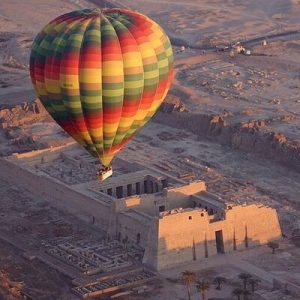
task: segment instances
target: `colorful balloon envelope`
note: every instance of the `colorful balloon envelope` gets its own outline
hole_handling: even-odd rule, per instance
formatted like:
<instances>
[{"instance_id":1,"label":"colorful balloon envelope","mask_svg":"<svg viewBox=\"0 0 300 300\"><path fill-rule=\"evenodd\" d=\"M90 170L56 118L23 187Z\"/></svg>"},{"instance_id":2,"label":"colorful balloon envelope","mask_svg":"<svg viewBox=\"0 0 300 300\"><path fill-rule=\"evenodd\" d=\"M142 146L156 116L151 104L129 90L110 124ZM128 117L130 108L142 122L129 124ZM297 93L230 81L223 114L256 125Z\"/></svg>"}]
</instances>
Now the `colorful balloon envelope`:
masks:
<instances>
[{"instance_id":1,"label":"colorful balloon envelope","mask_svg":"<svg viewBox=\"0 0 300 300\"><path fill-rule=\"evenodd\" d=\"M84 9L65 14L50 22L36 37L33 44L30 59L30 72L32 81L38 96L46 109L57 123L82 146L93 155L99 158L103 166L108 167L114 157L134 135L138 130L144 126L157 110L165 97L171 84L173 76L173 56L171 44L167 36L160 26L148 17L133 11L118 9Z\"/></svg>"}]
</instances>

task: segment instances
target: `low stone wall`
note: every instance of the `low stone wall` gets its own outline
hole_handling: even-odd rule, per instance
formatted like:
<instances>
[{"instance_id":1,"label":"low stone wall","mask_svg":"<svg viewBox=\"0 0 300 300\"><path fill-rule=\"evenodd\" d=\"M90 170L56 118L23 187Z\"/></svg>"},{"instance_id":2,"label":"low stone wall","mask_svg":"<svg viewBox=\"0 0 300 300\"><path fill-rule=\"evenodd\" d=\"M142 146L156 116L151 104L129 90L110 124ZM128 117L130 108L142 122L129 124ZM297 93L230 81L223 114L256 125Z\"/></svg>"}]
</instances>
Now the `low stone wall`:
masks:
<instances>
[{"instance_id":1,"label":"low stone wall","mask_svg":"<svg viewBox=\"0 0 300 300\"><path fill-rule=\"evenodd\" d=\"M118 234L122 241L122 239L128 237L129 241L135 242L144 248L147 246L147 240L148 236L149 224L152 220L148 219L143 220L143 216L141 213L141 219L137 219L132 216L132 215L124 213L120 213L117 218L117 230L118 232L117 236L118 238Z\"/></svg>"},{"instance_id":2,"label":"low stone wall","mask_svg":"<svg viewBox=\"0 0 300 300\"><path fill-rule=\"evenodd\" d=\"M0 177L14 185L21 187L29 191L34 197L43 199L51 204L52 206L75 215L87 222L92 222L97 226L104 230L108 228L110 220L111 210L110 205L98 199L90 197L72 189L66 185L44 174L37 170L30 171L18 165L16 162L10 161L8 159L0 158Z\"/></svg>"}]
</instances>

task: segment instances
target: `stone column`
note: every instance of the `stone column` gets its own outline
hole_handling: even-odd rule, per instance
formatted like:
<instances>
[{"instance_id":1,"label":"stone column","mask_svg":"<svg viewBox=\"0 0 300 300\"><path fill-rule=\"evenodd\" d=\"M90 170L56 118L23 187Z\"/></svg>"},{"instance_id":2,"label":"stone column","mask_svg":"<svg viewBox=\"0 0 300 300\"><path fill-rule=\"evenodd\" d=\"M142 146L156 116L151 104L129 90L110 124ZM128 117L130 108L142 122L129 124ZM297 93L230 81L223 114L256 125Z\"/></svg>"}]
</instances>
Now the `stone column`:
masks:
<instances>
[{"instance_id":1,"label":"stone column","mask_svg":"<svg viewBox=\"0 0 300 300\"><path fill-rule=\"evenodd\" d=\"M141 181L140 184L140 194L143 194L144 192L144 181Z\"/></svg>"},{"instance_id":2,"label":"stone column","mask_svg":"<svg viewBox=\"0 0 300 300\"><path fill-rule=\"evenodd\" d=\"M116 197L116 186L112 187L112 195L115 199Z\"/></svg>"}]
</instances>

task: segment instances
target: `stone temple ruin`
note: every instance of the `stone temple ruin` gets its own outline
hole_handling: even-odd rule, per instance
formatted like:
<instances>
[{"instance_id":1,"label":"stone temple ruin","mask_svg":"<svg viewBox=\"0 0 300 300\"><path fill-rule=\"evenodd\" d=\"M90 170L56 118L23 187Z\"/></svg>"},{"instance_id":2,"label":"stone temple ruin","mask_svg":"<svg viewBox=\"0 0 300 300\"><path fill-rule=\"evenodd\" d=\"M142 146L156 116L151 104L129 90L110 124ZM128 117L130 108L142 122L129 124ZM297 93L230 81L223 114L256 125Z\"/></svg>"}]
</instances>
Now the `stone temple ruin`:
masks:
<instances>
[{"instance_id":1,"label":"stone temple ruin","mask_svg":"<svg viewBox=\"0 0 300 300\"><path fill-rule=\"evenodd\" d=\"M126 249L117 241L97 241L93 242L81 241L65 241L53 246L49 245L46 251L49 254L64 262L73 266L86 275L91 275L106 272L110 272L132 266L133 262L128 258L131 258L139 261L143 254L143 251L141 247L128 247Z\"/></svg>"},{"instance_id":2,"label":"stone temple ruin","mask_svg":"<svg viewBox=\"0 0 300 300\"><path fill-rule=\"evenodd\" d=\"M121 274L119 278L115 279L116 278L106 278L100 281L97 281L84 285L73 288L73 292L77 295L82 297L84 299L96 296L100 296L106 293L109 293L120 289L121 288L123 289L128 287L132 287L132 285L143 284L150 280L154 277L153 273L147 270L136 270L134 271L130 271L125 274Z\"/></svg>"},{"instance_id":3,"label":"stone temple ruin","mask_svg":"<svg viewBox=\"0 0 300 300\"><path fill-rule=\"evenodd\" d=\"M91 173L92 168L96 169L94 160L84 161L84 155L74 155L74 145L34 151L22 154L16 154L1 160L1 166L0 175L19 185L31 190L36 197L41 197L61 209L65 210L106 231L110 241L114 240L121 244L131 243L136 245L137 249L142 249L140 253L144 265L154 270L161 270L173 267L182 263L192 261L200 261L218 254L241 250L260 245L281 237L281 231L276 210L258 203L238 205L227 203L220 197L207 191L205 182L199 180L187 182L166 175L154 170L146 170L137 164L132 164L121 159L117 159L114 176L103 182L87 179L84 172ZM76 266L83 271L97 269L99 265L110 268L110 258L105 256L103 250L106 246L100 245L93 247L93 254L89 249L78 245L60 244L54 249L49 250L53 256L59 256L63 261L66 251L68 260L74 260L71 256L79 253L82 258L81 262L75 259ZM59 173L68 168L65 164L71 165L67 155L79 158L72 161L74 168L76 164L80 165L82 179L76 176L76 172L65 172L63 177ZM119 266L128 265L123 253L117 254ZM68 181L68 176L69 176L78 180ZM55 167L60 164L60 168Z\"/></svg>"}]
</instances>

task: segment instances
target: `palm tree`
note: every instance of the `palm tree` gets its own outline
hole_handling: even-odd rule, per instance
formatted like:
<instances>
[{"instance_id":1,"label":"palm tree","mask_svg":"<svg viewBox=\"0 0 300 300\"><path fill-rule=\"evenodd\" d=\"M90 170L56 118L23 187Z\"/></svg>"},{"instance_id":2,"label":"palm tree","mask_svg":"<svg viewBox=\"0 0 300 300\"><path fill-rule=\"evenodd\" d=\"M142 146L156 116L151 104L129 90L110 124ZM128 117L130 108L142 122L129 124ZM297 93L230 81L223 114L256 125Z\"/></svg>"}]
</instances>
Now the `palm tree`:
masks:
<instances>
[{"instance_id":1,"label":"palm tree","mask_svg":"<svg viewBox=\"0 0 300 300\"><path fill-rule=\"evenodd\" d=\"M237 300L241 300L241 295L242 295L244 290L241 288L236 288L232 291L232 295L237 297Z\"/></svg>"},{"instance_id":2,"label":"palm tree","mask_svg":"<svg viewBox=\"0 0 300 300\"><path fill-rule=\"evenodd\" d=\"M222 283L226 283L226 278L225 278L221 276L217 276L216 278L215 276L213 283L217 285L216 288L217 290L221 290L221 287Z\"/></svg>"},{"instance_id":3,"label":"palm tree","mask_svg":"<svg viewBox=\"0 0 300 300\"><path fill-rule=\"evenodd\" d=\"M244 298L244 300L248 300L249 299L248 296L252 294L251 293L249 290L245 289L244 289L242 293Z\"/></svg>"},{"instance_id":4,"label":"palm tree","mask_svg":"<svg viewBox=\"0 0 300 300\"><path fill-rule=\"evenodd\" d=\"M279 248L279 244L278 243L274 241L271 241L267 243L268 247L272 249L272 254L275 254L275 250Z\"/></svg>"},{"instance_id":5,"label":"palm tree","mask_svg":"<svg viewBox=\"0 0 300 300\"><path fill-rule=\"evenodd\" d=\"M193 272L187 270L181 273L181 279L182 283L186 285L187 290L188 294L188 300L192 299L191 298L190 293L191 286L193 282L194 283L196 279L196 274Z\"/></svg>"},{"instance_id":6,"label":"palm tree","mask_svg":"<svg viewBox=\"0 0 300 300\"><path fill-rule=\"evenodd\" d=\"M210 285L208 281L204 280L199 279L201 280L196 280L196 287L198 292L201 293L202 297L202 300L205 300L206 298L206 292L210 287Z\"/></svg>"},{"instance_id":7,"label":"palm tree","mask_svg":"<svg viewBox=\"0 0 300 300\"><path fill-rule=\"evenodd\" d=\"M243 272L238 275L238 276L242 281L243 279L243 283L244 289L247 289L247 284L248 280L252 277L252 275L246 272Z\"/></svg>"},{"instance_id":8,"label":"palm tree","mask_svg":"<svg viewBox=\"0 0 300 300\"><path fill-rule=\"evenodd\" d=\"M261 281L260 279L256 278L250 278L249 280L249 284L250 282L252 292L254 292L256 287L257 287L257 286Z\"/></svg>"}]
</instances>

